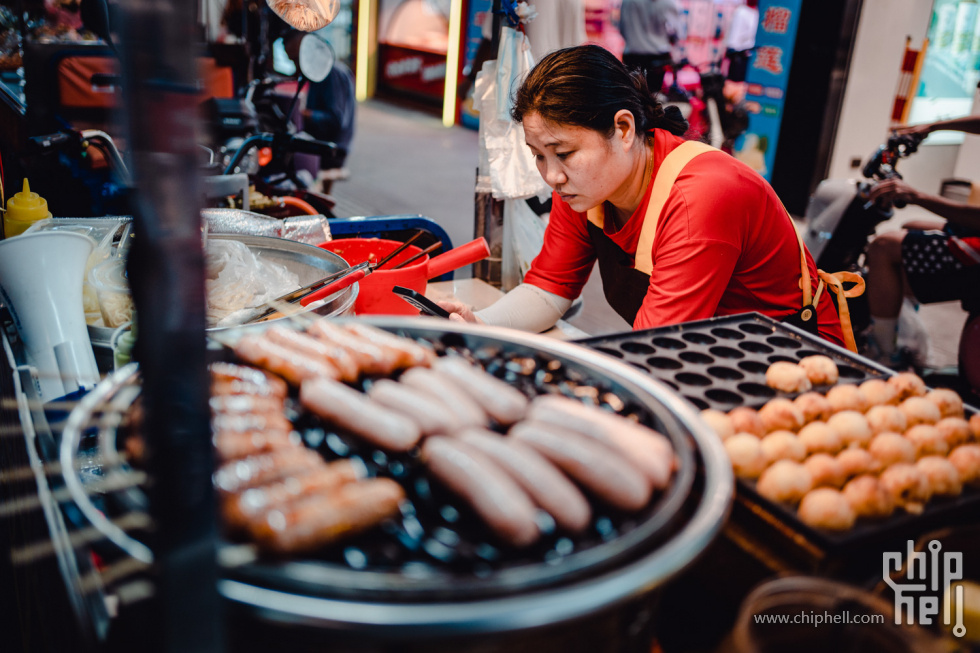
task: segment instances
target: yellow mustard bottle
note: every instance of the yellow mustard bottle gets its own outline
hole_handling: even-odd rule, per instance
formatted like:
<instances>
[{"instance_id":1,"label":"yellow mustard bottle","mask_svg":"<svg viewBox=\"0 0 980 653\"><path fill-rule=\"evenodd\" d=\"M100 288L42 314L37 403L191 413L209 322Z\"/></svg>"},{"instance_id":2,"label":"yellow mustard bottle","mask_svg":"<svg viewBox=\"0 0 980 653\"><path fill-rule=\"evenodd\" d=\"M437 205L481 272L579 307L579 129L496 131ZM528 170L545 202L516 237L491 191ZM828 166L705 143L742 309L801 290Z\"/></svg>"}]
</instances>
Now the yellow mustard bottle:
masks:
<instances>
[{"instance_id":1,"label":"yellow mustard bottle","mask_svg":"<svg viewBox=\"0 0 980 653\"><path fill-rule=\"evenodd\" d=\"M8 199L3 221L4 237L8 238L21 234L33 224L39 220L53 217L48 208L46 200L30 190L28 179L24 178L23 189Z\"/></svg>"}]
</instances>

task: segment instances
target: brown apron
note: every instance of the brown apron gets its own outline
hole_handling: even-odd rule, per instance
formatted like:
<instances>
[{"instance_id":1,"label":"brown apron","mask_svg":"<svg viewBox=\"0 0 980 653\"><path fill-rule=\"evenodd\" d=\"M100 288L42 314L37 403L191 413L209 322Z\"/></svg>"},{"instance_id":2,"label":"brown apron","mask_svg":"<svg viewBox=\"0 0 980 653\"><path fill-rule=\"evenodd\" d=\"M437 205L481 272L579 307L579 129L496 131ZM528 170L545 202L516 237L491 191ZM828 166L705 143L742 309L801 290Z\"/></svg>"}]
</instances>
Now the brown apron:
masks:
<instances>
[{"instance_id":1,"label":"brown apron","mask_svg":"<svg viewBox=\"0 0 980 653\"><path fill-rule=\"evenodd\" d=\"M659 220L673 184L683 168L693 159L701 154L718 150L708 145L695 141L687 141L676 148L666 156L657 173L642 225L635 258L629 255L604 233L604 209L601 205L588 211L588 232L595 248L606 299L615 311L632 325L647 293L650 275L653 269L652 252ZM845 340L849 349L856 352L846 298L860 295L864 289L863 279L858 275L846 272L831 274L819 270L818 290L813 294L803 243L794 226L799 246L801 271L800 282L802 305L796 312L782 320L816 334L818 321L816 307L826 284L838 295L840 317ZM856 286L844 292L841 282L854 282Z\"/></svg>"}]
</instances>

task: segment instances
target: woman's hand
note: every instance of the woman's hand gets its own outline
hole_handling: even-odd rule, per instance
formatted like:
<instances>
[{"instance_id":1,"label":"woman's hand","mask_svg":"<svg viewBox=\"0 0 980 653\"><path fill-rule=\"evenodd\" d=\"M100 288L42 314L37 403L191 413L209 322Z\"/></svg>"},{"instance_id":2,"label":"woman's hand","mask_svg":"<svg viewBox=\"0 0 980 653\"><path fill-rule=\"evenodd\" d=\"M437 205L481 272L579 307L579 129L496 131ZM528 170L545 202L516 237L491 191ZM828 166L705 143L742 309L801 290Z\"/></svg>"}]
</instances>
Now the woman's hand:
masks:
<instances>
[{"instance_id":1,"label":"woman's hand","mask_svg":"<svg viewBox=\"0 0 980 653\"><path fill-rule=\"evenodd\" d=\"M474 314L472 307L455 300L441 300L436 303L450 314L449 319L453 321L462 322L467 322L479 324L485 324L482 320Z\"/></svg>"},{"instance_id":2,"label":"woman's hand","mask_svg":"<svg viewBox=\"0 0 980 653\"><path fill-rule=\"evenodd\" d=\"M871 201L893 204L898 200L903 201L908 204L915 204L919 198L919 192L900 179L896 178L891 178L880 182L871 188L869 195Z\"/></svg>"}]
</instances>

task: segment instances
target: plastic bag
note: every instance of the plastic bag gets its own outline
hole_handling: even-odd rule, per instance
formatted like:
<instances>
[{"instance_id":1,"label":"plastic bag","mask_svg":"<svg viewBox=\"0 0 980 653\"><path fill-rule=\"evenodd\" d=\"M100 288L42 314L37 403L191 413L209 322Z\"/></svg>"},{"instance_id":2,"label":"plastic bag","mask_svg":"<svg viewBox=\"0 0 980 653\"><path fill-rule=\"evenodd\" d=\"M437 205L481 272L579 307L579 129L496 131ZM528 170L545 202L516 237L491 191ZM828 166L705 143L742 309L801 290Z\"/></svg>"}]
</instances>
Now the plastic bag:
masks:
<instances>
[{"instance_id":1,"label":"plastic bag","mask_svg":"<svg viewBox=\"0 0 980 653\"><path fill-rule=\"evenodd\" d=\"M480 112L481 174L485 163L491 193L495 199L521 199L548 192L548 187L537 170L533 156L526 145L522 126L512 121L510 115L513 93L533 66L530 51L525 34L504 26L501 30L501 39L496 64L488 62L477 76L473 106Z\"/></svg>"},{"instance_id":2,"label":"plastic bag","mask_svg":"<svg viewBox=\"0 0 980 653\"><path fill-rule=\"evenodd\" d=\"M233 240L209 240L205 251L207 308L206 319L209 327L221 327L239 324L242 310L256 308L300 286L298 276L283 265L260 259L243 243Z\"/></svg>"}]
</instances>

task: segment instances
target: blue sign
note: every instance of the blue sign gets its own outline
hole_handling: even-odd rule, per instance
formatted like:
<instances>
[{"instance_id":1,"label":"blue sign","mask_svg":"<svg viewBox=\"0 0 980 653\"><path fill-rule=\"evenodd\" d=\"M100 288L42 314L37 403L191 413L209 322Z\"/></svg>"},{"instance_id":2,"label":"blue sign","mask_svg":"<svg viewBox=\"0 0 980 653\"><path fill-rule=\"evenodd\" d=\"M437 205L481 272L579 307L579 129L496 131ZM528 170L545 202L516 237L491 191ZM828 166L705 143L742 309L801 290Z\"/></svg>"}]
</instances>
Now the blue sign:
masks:
<instances>
[{"instance_id":1,"label":"blue sign","mask_svg":"<svg viewBox=\"0 0 980 653\"><path fill-rule=\"evenodd\" d=\"M784 108L784 102L797 32L801 0L759 0L759 25L756 37L756 47L750 59L746 80L745 104L749 114L749 125L746 133L737 140L734 147L735 156L752 167L770 181Z\"/></svg>"},{"instance_id":2,"label":"blue sign","mask_svg":"<svg viewBox=\"0 0 980 653\"><path fill-rule=\"evenodd\" d=\"M469 14L465 28L466 40L466 45L462 69L469 69L473 64L482 39L482 21L493 21L492 0L470 0L469 7ZM463 100L460 121L462 125L474 129L479 129L479 114L472 110L472 95L473 89L471 88L468 97Z\"/></svg>"}]
</instances>

